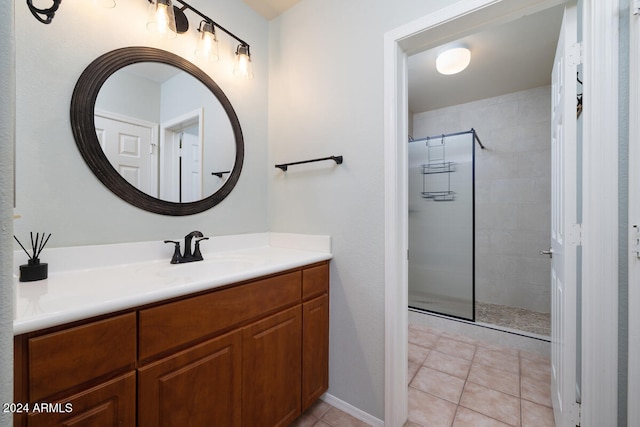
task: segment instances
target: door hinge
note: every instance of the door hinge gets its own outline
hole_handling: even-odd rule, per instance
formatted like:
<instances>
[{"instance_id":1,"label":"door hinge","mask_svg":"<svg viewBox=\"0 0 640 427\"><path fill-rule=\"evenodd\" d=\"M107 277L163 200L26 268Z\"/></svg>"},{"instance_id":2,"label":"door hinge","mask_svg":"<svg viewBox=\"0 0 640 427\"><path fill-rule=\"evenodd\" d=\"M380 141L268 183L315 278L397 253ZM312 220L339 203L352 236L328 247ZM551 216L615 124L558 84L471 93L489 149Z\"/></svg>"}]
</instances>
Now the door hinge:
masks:
<instances>
[{"instance_id":1,"label":"door hinge","mask_svg":"<svg viewBox=\"0 0 640 427\"><path fill-rule=\"evenodd\" d=\"M579 42L572 45L570 50L568 53L568 61L570 65L578 65L583 63L583 42Z\"/></svg>"},{"instance_id":2,"label":"door hinge","mask_svg":"<svg viewBox=\"0 0 640 427\"><path fill-rule=\"evenodd\" d=\"M640 0L633 0L631 7L632 7L632 14L635 15L640 15Z\"/></svg>"},{"instance_id":3,"label":"door hinge","mask_svg":"<svg viewBox=\"0 0 640 427\"><path fill-rule=\"evenodd\" d=\"M572 245L579 246L582 244L582 224L571 224L568 229L566 237L567 239L567 243Z\"/></svg>"},{"instance_id":4,"label":"door hinge","mask_svg":"<svg viewBox=\"0 0 640 427\"><path fill-rule=\"evenodd\" d=\"M638 225L633 225L631 231L631 239L630 237L631 245L631 249L632 253L634 253L637 258L640 258L640 226Z\"/></svg>"}]
</instances>

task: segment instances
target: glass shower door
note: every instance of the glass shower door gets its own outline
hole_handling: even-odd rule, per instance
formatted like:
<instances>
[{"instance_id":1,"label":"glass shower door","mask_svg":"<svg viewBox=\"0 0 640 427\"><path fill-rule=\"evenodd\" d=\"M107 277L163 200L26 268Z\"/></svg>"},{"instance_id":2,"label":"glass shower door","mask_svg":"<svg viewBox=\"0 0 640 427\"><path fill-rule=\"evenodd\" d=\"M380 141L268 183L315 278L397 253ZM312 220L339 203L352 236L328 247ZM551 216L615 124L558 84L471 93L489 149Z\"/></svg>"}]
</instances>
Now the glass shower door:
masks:
<instances>
[{"instance_id":1,"label":"glass shower door","mask_svg":"<svg viewBox=\"0 0 640 427\"><path fill-rule=\"evenodd\" d=\"M409 307L466 319L474 320L474 135L472 131L464 133L409 142L408 227L409 260L408 265Z\"/></svg>"}]
</instances>

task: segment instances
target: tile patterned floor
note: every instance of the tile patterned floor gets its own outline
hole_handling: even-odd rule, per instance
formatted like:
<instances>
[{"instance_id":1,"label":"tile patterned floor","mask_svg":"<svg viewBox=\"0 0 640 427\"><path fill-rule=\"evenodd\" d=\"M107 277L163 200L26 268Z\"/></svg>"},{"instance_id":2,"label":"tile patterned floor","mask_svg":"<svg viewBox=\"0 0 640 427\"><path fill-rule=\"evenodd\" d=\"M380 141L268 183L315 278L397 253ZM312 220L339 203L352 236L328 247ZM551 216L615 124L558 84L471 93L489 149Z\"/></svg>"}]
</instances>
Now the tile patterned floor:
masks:
<instances>
[{"instance_id":1,"label":"tile patterned floor","mask_svg":"<svg viewBox=\"0 0 640 427\"><path fill-rule=\"evenodd\" d=\"M504 426L525 427L554 427L550 390L550 362L548 358L537 354L500 346L412 324L409 331L409 420L404 427L429 427L433 426L454 427L500 427Z\"/></svg>"},{"instance_id":2,"label":"tile patterned floor","mask_svg":"<svg viewBox=\"0 0 640 427\"><path fill-rule=\"evenodd\" d=\"M551 321L549 313L540 313L520 308L493 304L483 303L476 300L475 307L476 321L523 331L545 336L550 336L551 332Z\"/></svg>"},{"instance_id":3,"label":"tile patterned floor","mask_svg":"<svg viewBox=\"0 0 640 427\"><path fill-rule=\"evenodd\" d=\"M370 427L369 424L359 420L348 414L320 400L318 400L303 414L293 423L288 427Z\"/></svg>"},{"instance_id":4,"label":"tile patterned floor","mask_svg":"<svg viewBox=\"0 0 640 427\"><path fill-rule=\"evenodd\" d=\"M488 343L414 324L409 327L408 389L409 403L409 417L405 427L554 427L550 393L550 360L544 356ZM367 427L367 424L319 400L289 427Z\"/></svg>"}]
</instances>

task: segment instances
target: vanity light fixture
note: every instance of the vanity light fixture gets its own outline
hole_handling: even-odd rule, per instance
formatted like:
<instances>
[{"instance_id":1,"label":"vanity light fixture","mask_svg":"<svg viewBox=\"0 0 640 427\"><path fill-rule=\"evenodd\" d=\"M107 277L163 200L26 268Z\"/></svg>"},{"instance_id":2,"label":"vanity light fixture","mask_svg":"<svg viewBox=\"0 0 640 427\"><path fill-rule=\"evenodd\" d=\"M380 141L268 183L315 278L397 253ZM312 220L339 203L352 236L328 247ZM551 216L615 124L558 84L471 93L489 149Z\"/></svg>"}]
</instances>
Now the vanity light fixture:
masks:
<instances>
[{"instance_id":1,"label":"vanity light fixture","mask_svg":"<svg viewBox=\"0 0 640 427\"><path fill-rule=\"evenodd\" d=\"M44 9L38 8L33 5L33 0L26 0L27 5L30 11L37 20L42 23L46 24L50 24L55 15L56 12L60 6L61 0L53 0L53 3L51 7ZM115 0L93 0L93 2L96 7L113 8L117 5Z\"/></svg>"},{"instance_id":2,"label":"vanity light fixture","mask_svg":"<svg viewBox=\"0 0 640 427\"><path fill-rule=\"evenodd\" d=\"M216 61L219 59L218 52L218 42L213 24L204 20L202 20L198 29L199 32L197 48L195 52L196 56L200 58L212 61Z\"/></svg>"},{"instance_id":3,"label":"vanity light fixture","mask_svg":"<svg viewBox=\"0 0 640 427\"><path fill-rule=\"evenodd\" d=\"M188 10L203 18L198 29L200 33L196 52L196 56L203 57L207 57L205 46L210 43L211 49L209 55L210 59L217 60L217 38L215 28L219 29L239 42L236 52L236 62L234 66L234 75L245 79L249 79L253 78L253 69L250 54L250 45L237 36L218 24L210 18L182 0L176 0L174 1L182 6L180 7L171 4L171 0L148 0L150 4L162 3L167 5L171 5L174 13L176 33L179 34L185 33L189 28L189 23L184 12Z\"/></svg>"},{"instance_id":4,"label":"vanity light fixture","mask_svg":"<svg viewBox=\"0 0 640 427\"><path fill-rule=\"evenodd\" d=\"M27 5L30 11L36 19L42 23L46 24L50 24L56 12L60 5L61 0L53 0L53 3L51 7L45 9L41 9L34 6L32 0L27 0Z\"/></svg>"},{"instance_id":5,"label":"vanity light fixture","mask_svg":"<svg viewBox=\"0 0 640 427\"><path fill-rule=\"evenodd\" d=\"M436 59L436 68L438 72L444 75L449 75L456 74L466 69L470 62L471 55L470 54L470 50L464 47L457 47L455 48L449 49L439 54Z\"/></svg>"},{"instance_id":6,"label":"vanity light fixture","mask_svg":"<svg viewBox=\"0 0 640 427\"><path fill-rule=\"evenodd\" d=\"M254 77L253 72L253 67L250 54L249 47L248 45L238 44L236 51L236 55L233 73L236 76L243 79L251 79Z\"/></svg>"},{"instance_id":7,"label":"vanity light fixture","mask_svg":"<svg viewBox=\"0 0 640 427\"><path fill-rule=\"evenodd\" d=\"M246 79L252 79L254 75L250 52L250 45L237 36L215 22L210 18L182 0L149 0L149 12L147 22L147 27L150 31L159 33L167 38L173 38L180 34L185 33L189 28L189 23L184 10L189 10L202 18L199 28L198 46L196 50L196 56L213 60L218 60L218 52L216 27L234 39L239 43L236 49L235 63L233 69L234 75ZM52 0L53 4L48 8L41 9L33 5L33 0L26 0L27 6L35 18L42 23L50 24L62 0ZM116 0L93 0L95 4L110 8L115 7ZM181 7L175 6L173 2L179 3Z\"/></svg>"},{"instance_id":8,"label":"vanity light fixture","mask_svg":"<svg viewBox=\"0 0 640 427\"><path fill-rule=\"evenodd\" d=\"M147 29L152 32L155 32L168 39L175 38L177 34L176 22L174 8L170 0L150 0L147 24Z\"/></svg>"}]
</instances>

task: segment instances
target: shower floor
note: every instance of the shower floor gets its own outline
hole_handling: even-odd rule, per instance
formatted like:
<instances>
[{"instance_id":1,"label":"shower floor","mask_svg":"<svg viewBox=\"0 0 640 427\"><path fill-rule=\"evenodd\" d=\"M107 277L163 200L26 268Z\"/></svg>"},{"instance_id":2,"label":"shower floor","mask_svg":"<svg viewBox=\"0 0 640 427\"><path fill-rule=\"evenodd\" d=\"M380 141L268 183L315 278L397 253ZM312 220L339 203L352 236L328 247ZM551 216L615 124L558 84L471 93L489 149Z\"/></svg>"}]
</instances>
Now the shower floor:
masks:
<instances>
[{"instance_id":1,"label":"shower floor","mask_svg":"<svg viewBox=\"0 0 640 427\"><path fill-rule=\"evenodd\" d=\"M551 336L551 321L549 313L541 313L519 308L493 304L484 303L476 301L475 306L476 322L480 322L498 326L532 333L545 336Z\"/></svg>"}]
</instances>

